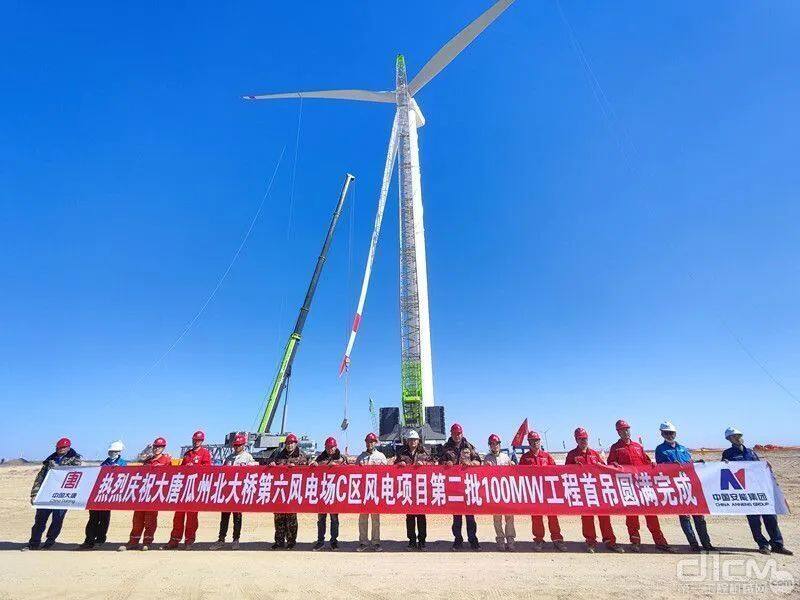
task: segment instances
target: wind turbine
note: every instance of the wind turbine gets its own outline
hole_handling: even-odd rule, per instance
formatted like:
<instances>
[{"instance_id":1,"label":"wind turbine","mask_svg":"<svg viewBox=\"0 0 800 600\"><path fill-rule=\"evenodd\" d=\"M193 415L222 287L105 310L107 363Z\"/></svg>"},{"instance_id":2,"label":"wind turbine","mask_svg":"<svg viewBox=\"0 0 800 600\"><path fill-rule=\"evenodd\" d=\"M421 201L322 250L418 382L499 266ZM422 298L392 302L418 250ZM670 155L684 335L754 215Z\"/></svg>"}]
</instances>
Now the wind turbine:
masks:
<instances>
[{"instance_id":1,"label":"wind turbine","mask_svg":"<svg viewBox=\"0 0 800 600\"><path fill-rule=\"evenodd\" d=\"M396 111L390 137L378 206L363 283L350 337L340 368L340 375L348 367L353 346L362 316L389 186L396 156L399 152L400 274L401 354L402 402L404 425L420 427L425 423L425 408L434 406L433 378L424 223L417 130L425 124L425 119L414 96L435 77L491 23L512 4L515 0L499 0L448 42L427 62L409 83L403 54L397 56L395 67L395 89L391 91L374 91L354 89L297 92L243 96L248 100L266 100L300 98L334 99L396 104Z\"/></svg>"}]
</instances>

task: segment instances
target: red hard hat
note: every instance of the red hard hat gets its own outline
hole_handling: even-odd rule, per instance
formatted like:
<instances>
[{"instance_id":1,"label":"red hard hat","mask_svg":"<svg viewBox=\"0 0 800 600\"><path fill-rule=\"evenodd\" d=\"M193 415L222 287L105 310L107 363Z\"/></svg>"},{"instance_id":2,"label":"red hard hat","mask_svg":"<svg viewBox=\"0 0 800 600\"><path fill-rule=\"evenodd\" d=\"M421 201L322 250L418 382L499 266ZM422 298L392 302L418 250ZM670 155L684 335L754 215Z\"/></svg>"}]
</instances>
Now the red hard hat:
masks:
<instances>
[{"instance_id":1,"label":"red hard hat","mask_svg":"<svg viewBox=\"0 0 800 600\"><path fill-rule=\"evenodd\" d=\"M584 428L578 427L580 428L576 428L574 432L574 436L576 440L581 439L588 439L589 437L588 433Z\"/></svg>"},{"instance_id":2,"label":"red hard hat","mask_svg":"<svg viewBox=\"0 0 800 600\"><path fill-rule=\"evenodd\" d=\"M336 439L332 437L328 437L325 442L325 448L328 449L337 447L337 443Z\"/></svg>"},{"instance_id":3,"label":"red hard hat","mask_svg":"<svg viewBox=\"0 0 800 600\"><path fill-rule=\"evenodd\" d=\"M69 438L64 437L64 438L59 439L56 443L56 449L59 449L67 447L71 447L71 442Z\"/></svg>"},{"instance_id":4,"label":"red hard hat","mask_svg":"<svg viewBox=\"0 0 800 600\"><path fill-rule=\"evenodd\" d=\"M453 424L450 429L451 433L463 434L463 429L461 425L457 423L453 423Z\"/></svg>"},{"instance_id":5,"label":"red hard hat","mask_svg":"<svg viewBox=\"0 0 800 600\"><path fill-rule=\"evenodd\" d=\"M205 434L202 430L198 430L193 434L192 439L194 441L204 441L205 439Z\"/></svg>"},{"instance_id":6,"label":"red hard hat","mask_svg":"<svg viewBox=\"0 0 800 600\"><path fill-rule=\"evenodd\" d=\"M630 428L630 426L625 420L621 419L616 422L616 430L618 431L622 429L629 428Z\"/></svg>"},{"instance_id":7,"label":"red hard hat","mask_svg":"<svg viewBox=\"0 0 800 600\"><path fill-rule=\"evenodd\" d=\"M537 440L541 440L540 434L537 432L532 430L528 432L527 436L529 441Z\"/></svg>"},{"instance_id":8,"label":"red hard hat","mask_svg":"<svg viewBox=\"0 0 800 600\"><path fill-rule=\"evenodd\" d=\"M292 433L291 433L287 435L285 439L285 443L297 443L298 439L296 435Z\"/></svg>"},{"instance_id":9,"label":"red hard hat","mask_svg":"<svg viewBox=\"0 0 800 600\"><path fill-rule=\"evenodd\" d=\"M379 441L377 435L371 432L365 437L365 442L377 442Z\"/></svg>"},{"instance_id":10,"label":"red hard hat","mask_svg":"<svg viewBox=\"0 0 800 600\"><path fill-rule=\"evenodd\" d=\"M247 441L247 437L245 434L239 433L235 435L232 445L237 446L246 445Z\"/></svg>"},{"instance_id":11,"label":"red hard hat","mask_svg":"<svg viewBox=\"0 0 800 600\"><path fill-rule=\"evenodd\" d=\"M499 444L501 441L500 437L496 434L491 434L488 439L488 443L491 444L495 444L493 443Z\"/></svg>"},{"instance_id":12,"label":"red hard hat","mask_svg":"<svg viewBox=\"0 0 800 600\"><path fill-rule=\"evenodd\" d=\"M166 440L162 437L158 437L153 441L152 446L155 447L165 447L167 444Z\"/></svg>"}]
</instances>

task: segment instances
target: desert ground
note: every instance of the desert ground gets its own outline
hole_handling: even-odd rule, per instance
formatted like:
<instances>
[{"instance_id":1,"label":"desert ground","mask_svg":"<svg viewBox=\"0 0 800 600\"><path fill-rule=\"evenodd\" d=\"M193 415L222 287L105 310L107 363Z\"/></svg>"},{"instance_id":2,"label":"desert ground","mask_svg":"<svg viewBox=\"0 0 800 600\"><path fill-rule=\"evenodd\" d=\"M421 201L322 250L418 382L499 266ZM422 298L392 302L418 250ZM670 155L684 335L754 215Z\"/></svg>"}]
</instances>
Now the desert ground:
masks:
<instances>
[{"instance_id":1,"label":"desert ground","mask_svg":"<svg viewBox=\"0 0 800 600\"><path fill-rule=\"evenodd\" d=\"M109 540L103 549L86 552L73 551L82 540L87 512L70 511L57 545L46 551L20 552L29 534L34 512L29 503L29 489L38 466L11 466L0 468L0 600L11 598L182 598L339 599L392 599L408 596L443 599L619 597L672 598L679 594L695 597L800 597L800 557L758 555L744 517L709 517L711 540L722 552L709 558L707 574L700 582L678 577L681 563L685 574L698 574L699 568L696 555L689 553L676 517L662 518L662 527L669 541L679 549L678 555L658 554L650 544L642 554L584 553L578 518L560 519L570 552L560 553L549 548L539 554L531 550L530 518L517 515L518 550L514 553L497 552L490 517L477 518L483 552L452 552L449 517L428 517L428 550L424 553L407 552L403 517L382 517L383 553L356 553L357 516L341 516L340 551L310 551L316 536L316 515L301 515L298 547L293 551L270 551L273 529L271 514L245 514L241 550L208 552L208 545L216 540L219 515L201 512L197 548L191 551L115 552L118 545L126 540L132 516L127 512L113 513ZM765 454L773 466L791 507L796 506L800 495L800 451ZM800 518L787 514L780 522L787 547L800 551ZM160 514L156 543L167 542L172 513ZM628 542L622 517L612 518L619 541ZM643 527L643 542L651 541ZM718 458L716 451L705 458Z\"/></svg>"}]
</instances>

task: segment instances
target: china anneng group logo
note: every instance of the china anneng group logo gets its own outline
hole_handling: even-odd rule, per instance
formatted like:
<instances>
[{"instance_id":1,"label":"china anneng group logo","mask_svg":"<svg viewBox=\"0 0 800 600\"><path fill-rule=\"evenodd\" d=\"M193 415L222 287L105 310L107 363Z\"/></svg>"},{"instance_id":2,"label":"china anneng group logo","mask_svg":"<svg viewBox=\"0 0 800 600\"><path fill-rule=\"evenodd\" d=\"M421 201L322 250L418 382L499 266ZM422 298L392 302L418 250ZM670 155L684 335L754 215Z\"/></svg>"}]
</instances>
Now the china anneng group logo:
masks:
<instances>
[{"instance_id":1,"label":"china anneng group logo","mask_svg":"<svg viewBox=\"0 0 800 600\"><path fill-rule=\"evenodd\" d=\"M740 469L734 473L729 469L725 468L720 470L720 490L744 490L746 487L746 478L745 469Z\"/></svg>"},{"instance_id":2,"label":"china anneng group logo","mask_svg":"<svg viewBox=\"0 0 800 600\"><path fill-rule=\"evenodd\" d=\"M66 475L61 486L62 489L76 489L83 474L79 471L69 471Z\"/></svg>"}]
</instances>

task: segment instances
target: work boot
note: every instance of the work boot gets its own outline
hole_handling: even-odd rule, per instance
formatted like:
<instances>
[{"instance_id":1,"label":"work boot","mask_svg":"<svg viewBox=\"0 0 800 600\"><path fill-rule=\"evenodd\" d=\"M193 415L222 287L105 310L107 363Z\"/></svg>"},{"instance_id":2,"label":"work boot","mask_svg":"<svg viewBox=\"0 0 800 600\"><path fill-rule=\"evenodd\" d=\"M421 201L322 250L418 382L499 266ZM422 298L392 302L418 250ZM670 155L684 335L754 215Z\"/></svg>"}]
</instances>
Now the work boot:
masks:
<instances>
[{"instance_id":1,"label":"work boot","mask_svg":"<svg viewBox=\"0 0 800 600\"><path fill-rule=\"evenodd\" d=\"M608 543L607 545L606 543L606 549L612 552L619 553L623 553L625 552L624 548L620 545L616 543L610 544L612 543Z\"/></svg>"},{"instance_id":2,"label":"work boot","mask_svg":"<svg viewBox=\"0 0 800 600\"><path fill-rule=\"evenodd\" d=\"M640 543L631 543L631 551L635 553L640 553L641 551L641 547Z\"/></svg>"},{"instance_id":3,"label":"work boot","mask_svg":"<svg viewBox=\"0 0 800 600\"><path fill-rule=\"evenodd\" d=\"M368 544L360 543L357 549L357 552L363 552L368 550L369 548Z\"/></svg>"},{"instance_id":4,"label":"work boot","mask_svg":"<svg viewBox=\"0 0 800 600\"><path fill-rule=\"evenodd\" d=\"M194 542L192 541L193 542L186 541L188 542L185 542L182 548L184 550L192 550Z\"/></svg>"},{"instance_id":5,"label":"work boot","mask_svg":"<svg viewBox=\"0 0 800 600\"><path fill-rule=\"evenodd\" d=\"M239 550L239 548L240 544L238 539L234 539L231 544L231 545L230 549L236 551L234 550Z\"/></svg>"},{"instance_id":6,"label":"work boot","mask_svg":"<svg viewBox=\"0 0 800 600\"><path fill-rule=\"evenodd\" d=\"M318 540L314 545L312 548L313 551L318 551L324 548L324 541L322 541Z\"/></svg>"},{"instance_id":7,"label":"work boot","mask_svg":"<svg viewBox=\"0 0 800 600\"><path fill-rule=\"evenodd\" d=\"M375 543L377 544L373 544L371 548L373 552L381 552L383 551L382 547L380 543Z\"/></svg>"},{"instance_id":8,"label":"work boot","mask_svg":"<svg viewBox=\"0 0 800 600\"><path fill-rule=\"evenodd\" d=\"M209 546L209 550L210 550L214 551L223 549L225 546L225 541L223 540L218 540L217 542L213 543Z\"/></svg>"},{"instance_id":9,"label":"work boot","mask_svg":"<svg viewBox=\"0 0 800 600\"><path fill-rule=\"evenodd\" d=\"M511 541L506 544L506 550L510 552L514 552L515 550L515 542L513 541Z\"/></svg>"},{"instance_id":10,"label":"work boot","mask_svg":"<svg viewBox=\"0 0 800 600\"><path fill-rule=\"evenodd\" d=\"M470 546L473 551L481 551L482 549L480 545L477 541L473 542L470 542Z\"/></svg>"},{"instance_id":11,"label":"work boot","mask_svg":"<svg viewBox=\"0 0 800 600\"><path fill-rule=\"evenodd\" d=\"M161 549L164 550L170 550L177 549L179 546L179 542L171 539L167 544L163 545Z\"/></svg>"},{"instance_id":12,"label":"work boot","mask_svg":"<svg viewBox=\"0 0 800 600\"><path fill-rule=\"evenodd\" d=\"M533 545L534 552L535 551L540 552L543 550L544 546L544 542L541 540L534 540Z\"/></svg>"},{"instance_id":13,"label":"work boot","mask_svg":"<svg viewBox=\"0 0 800 600\"><path fill-rule=\"evenodd\" d=\"M768 545L764 545L759 547L758 552L765 555L769 555L771 554L771 550L769 546Z\"/></svg>"},{"instance_id":14,"label":"work boot","mask_svg":"<svg viewBox=\"0 0 800 600\"><path fill-rule=\"evenodd\" d=\"M296 543L293 541L287 543L286 548L288 550L293 550L295 547Z\"/></svg>"},{"instance_id":15,"label":"work boot","mask_svg":"<svg viewBox=\"0 0 800 600\"><path fill-rule=\"evenodd\" d=\"M120 552L122 552L130 550L135 550L139 549L139 544L137 543L130 543L123 545L119 546L117 550Z\"/></svg>"},{"instance_id":16,"label":"work boot","mask_svg":"<svg viewBox=\"0 0 800 600\"><path fill-rule=\"evenodd\" d=\"M424 541L419 541L417 545L417 547L418 551L423 552L426 550L426 542Z\"/></svg>"},{"instance_id":17,"label":"work boot","mask_svg":"<svg viewBox=\"0 0 800 600\"><path fill-rule=\"evenodd\" d=\"M586 547L586 552L592 554L594 554L596 551L596 546L591 544L587 544Z\"/></svg>"},{"instance_id":18,"label":"work boot","mask_svg":"<svg viewBox=\"0 0 800 600\"><path fill-rule=\"evenodd\" d=\"M92 550L94 547L94 543L85 541L75 548L76 551Z\"/></svg>"},{"instance_id":19,"label":"work boot","mask_svg":"<svg viewBox=\"0 0 800 600\"><path fill-rule=\"evenodd\" d=\"M272 550L282 549L286 547L285 546L284 542L275 542L271 547Z\"/></svg>"},{"instance_id":20,"label":"work boot","mask_svg":"<svg viewBox=\"0 0 800 600\"><path fill-rule=\"evenodd\" d=\"M55 540L46 540L41 546L42 551L43 550L48 549L53 546L54 546L55 542Z\"/></svg>"},{"instance_id":21,"label":"work boot","mask_svg":"<svg viewBox=\"0 0 800 600\"><path fill-rule=\"evenodd\" d=\"M555 549L561 552L565 552L567 551L567 547L564 541L558 540L560 541L555 541L554 544Z\"/></svg>"},{"instance_id":22,"label":"work boot","mask_svg":"<svg viewBox=\"0 0 800 600\"><path fill-rule=\"evenodd\" d=\"M31 544L29 543L21 548L21 551L25 552L39 550L39 545L37 544Z\"/></svg>"},{"instance_id":23,"label":"work boot","mask_svg":"<svg viewBox=\"0 0 800 600\"><path fill-rule=\"evenodd\" d=\"M452 551L456 551L461 550L463 546L463 542L459 541L455 541L452 545Z\"/></svg>"},{"instance_id":24,"label":"work boot","mask_svg":"<svg viewBox=\"0 0 800 600\"><path fill-rule=\"evenodd\" d=\"M659 551L667 553L676 553L676 550L668 544L657 544L656 547Z\"/></svg>"},{"instance_id":25,"label":"work boot","mask_svg":"<svg viewBox=\"0 0 800 600\"><path fill-rule=\"evenodd\" d=\"M143 551L149 551L149 546L145 544L141 546L140 550Z\"/></svg>"},{"instance_id":26,"label":"work boot","mask_svg":"<svg viewBox=\"0 0 800 600\"><path fill-rule=\"evenodd\" d=\"M330 546L331 550L336 551L338 548L338 541L336 540L331 540L330 542Z\"/></svg>"},{"instance_id":27,"label":"work boot","mask_svg":"<svg viewBox=\"0 0 800 600\"><path fill-rule=\"evenodd\" d=\"M711 544L706 544L704 545L703 546L703 550L707 552L715 552L719 550Z\"/></svg>"},{"instance_id":28,"label":"work boot","mask_svg":"<svg viewBox=\"0 0 800 600\"><path fill-rule=\"evenodd\" d=\"M793 552L787 549L783 546L777 546L777 545L772 547L772 552L778 554L789 556L793 556Z\"/></svg>"},{"instance_id":29,"label":"work boot","mask_svg":"<svg viewBox=\"0 0 800 600\"><path fill-rule=\"evenodd\" d=\"M700 545L696 544L690 544L690 550L693 552L697 553L701 552L702 549L701 549Z\"/></svg>"}]
</instances>

